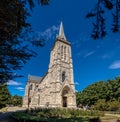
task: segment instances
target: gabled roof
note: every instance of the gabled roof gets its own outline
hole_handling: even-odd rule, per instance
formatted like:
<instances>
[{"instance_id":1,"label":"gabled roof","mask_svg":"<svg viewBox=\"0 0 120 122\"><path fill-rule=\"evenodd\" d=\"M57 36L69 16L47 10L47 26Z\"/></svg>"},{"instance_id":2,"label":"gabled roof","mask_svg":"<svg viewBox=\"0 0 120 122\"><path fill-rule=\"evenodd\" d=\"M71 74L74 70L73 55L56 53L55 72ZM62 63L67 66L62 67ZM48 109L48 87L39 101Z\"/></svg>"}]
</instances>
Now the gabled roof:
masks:
<instances>
[{"instance_id":1,"label":"gabled roof","mask_svg":"<svg viewBox=\"0 0 120 122\"><path fill-rule=\"evenodd\" d=\"M28 75L28 82L40 83L42 79L42 77L30 75Z\"/></svg>"}]
</instances>

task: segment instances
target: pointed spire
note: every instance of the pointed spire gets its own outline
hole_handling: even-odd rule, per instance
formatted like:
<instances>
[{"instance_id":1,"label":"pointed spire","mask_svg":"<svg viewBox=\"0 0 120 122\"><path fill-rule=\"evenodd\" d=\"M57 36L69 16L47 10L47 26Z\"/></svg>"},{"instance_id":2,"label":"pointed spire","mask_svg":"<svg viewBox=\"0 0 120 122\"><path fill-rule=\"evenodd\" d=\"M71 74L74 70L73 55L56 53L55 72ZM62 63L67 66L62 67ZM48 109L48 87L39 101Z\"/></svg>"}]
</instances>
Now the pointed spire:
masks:
<instances>
[{"instance_id":1,"label":"pointed spire","mask_svg":"<svg viewBox=\"0 0 120 122\"><path fill-rule=\"evenodd\" d=\"M64 30L62 20L61 22L59 31L59 35L58 36L63 39L66 40L65 33L64 35Z\"/></svg>"}]
</instances>

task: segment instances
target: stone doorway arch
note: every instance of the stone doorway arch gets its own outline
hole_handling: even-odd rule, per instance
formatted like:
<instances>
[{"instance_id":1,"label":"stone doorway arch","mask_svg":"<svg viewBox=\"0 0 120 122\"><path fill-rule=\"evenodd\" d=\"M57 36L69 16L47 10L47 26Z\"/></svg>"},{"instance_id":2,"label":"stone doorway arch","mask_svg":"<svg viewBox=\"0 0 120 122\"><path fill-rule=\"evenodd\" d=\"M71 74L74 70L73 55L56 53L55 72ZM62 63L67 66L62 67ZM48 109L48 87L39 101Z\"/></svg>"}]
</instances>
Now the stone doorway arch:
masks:
<instances>
[{"instance_id":1,"label":"stone doorway arch","mask_svg":"<svg viewBox=\"0 0 120 122\"><path fill-rule=\"evenodd\" d=\"M65 86L62 91L62 107L68 107L69 103L70 88L67 86Z\"/></svg>"}]
</instances>

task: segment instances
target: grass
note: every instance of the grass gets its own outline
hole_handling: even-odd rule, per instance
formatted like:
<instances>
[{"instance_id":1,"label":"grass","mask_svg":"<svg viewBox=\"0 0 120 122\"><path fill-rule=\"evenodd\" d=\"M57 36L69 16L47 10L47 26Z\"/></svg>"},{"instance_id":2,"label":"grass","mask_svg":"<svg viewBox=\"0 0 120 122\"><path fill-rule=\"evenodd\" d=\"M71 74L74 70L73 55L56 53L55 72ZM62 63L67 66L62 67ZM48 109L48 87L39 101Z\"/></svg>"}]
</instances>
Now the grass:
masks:
<instances>
[{"instance_id":1,"label":"grass","mask_svg":"<svg viewBox=\"0 0 120 122\"><path fill-rule=\"evenodd\" d=\"M55 118L57 119L53 118L55 119L51 118L48 120L51 122L89 122L89 119L88 118L84 118L81 117L77 118Z\"/></svg>"},{"instance_id":2,"label":"grass","mask_svg":"<svg viewBox=\"0 0 120 122\"><path fill-rule=\"evenodd\" d=\"M113 120L120 120L120 117L115 116L114 114L112 115L104 115L104 112L99 111L95 111L91 110L87 111L76 109L60 109L56 108L46 109L40 108L38 109L37 107L37 109L25 110L27 111L20 113L21 112L17 112L13 113L13 117L17 119L18 120L24 120L38 122L36 121L49 122L100 122L100 120L108 120L106 121Z\"/></svg>"},{"instance_id":3,"label":"grass","mask_svg":"<svg viewBox=\"0 0 120 122\"><path fill-rule=\"evenodd\" d=\"M33 122L39 122L37 121L41 122L39 121L46 122L100 122L99 120L105 121L104 120L108 121L111 120L116 120L116 122L120 122L120 118L119 116L117 117L116 115L115 117L116 113L115 111L115 113L111 112L105 112L106 113L111 114L113 115L105 115L103 114L105 113L100 111L92 111L94 110L87 111L76 109L55 109L57 108L47 109L40 108L38 109L32 109L29 111L27 110L23 112L16 112L12 114L13 118L14 118L19 121L20 120L21 122L25 120L27 120L27 122L29 122L29 120ZM0 112L6 112L8 108L6 107L7 108L0 109ZM117 121L118 119L119 121Z\"/></svg>"},{"instance_id":4,"label":"grass","mask_svg":"<svg viewBox=\"0 0 120 122\"><path fill-rule=\"evenodd\" d=\"M96 119L96 121L97 122L98 122L97 120L99 120L99 117L104 115L104 113L103 112L95 111L87 111L75 109L60 109L56 108L52 109L54 108L50 109L45 109L41 108L43 109L35 109L37 110L31 109L30 111L22 112L23 113L17 112L13 113L13 115L12 116L18 120L33 120L37 122L38 121L56 122L88 122L92 119Z\"/></svg>"},{"instance_id":5,"label":"grass","mask_svg":"<svg viewBox=\"0 0 120 122\"><path fill-rule=\"evenodd\" d=\"M31 115L27 113L23 113L17 112L15 113L13 113L13 117L17 119L18 120L32 120L37 121L52 122L89 122L89 119L91 118L87 117L77 117L63 118L59 118L57 117L53 118L49 118L45 117L43 118L39 116L31 116Z\"/></svg>"}]
</instances>

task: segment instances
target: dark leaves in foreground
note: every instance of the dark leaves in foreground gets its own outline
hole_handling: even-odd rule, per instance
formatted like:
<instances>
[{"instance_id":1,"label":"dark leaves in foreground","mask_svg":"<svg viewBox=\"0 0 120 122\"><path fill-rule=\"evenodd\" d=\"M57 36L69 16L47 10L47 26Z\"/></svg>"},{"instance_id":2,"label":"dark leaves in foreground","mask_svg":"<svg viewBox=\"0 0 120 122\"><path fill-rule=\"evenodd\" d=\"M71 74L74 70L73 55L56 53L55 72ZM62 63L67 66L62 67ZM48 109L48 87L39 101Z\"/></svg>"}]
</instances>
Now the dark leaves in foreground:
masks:
<instances>
[{"instance_id":1,"label":"dark leaves in foreground","mask_svg":"<svg viewBox=\"0 0 120 122\"><path fill-rule=\"evenodd\" d=\"M106 8L110 10L113 8L113 3L109 0L105 0L103 1Z\"/></svg>"},{"instance_id":2,"label":"dark leaves in foreground","mask_svg":"<svg viewBox=\"0 0 120 122\"><path fill-rule=\"evenodd\" d=\"M6 81L11 80L16 77L21 77L21 75L17 75L15 72L17 71L15 70L20 70L28 60L30 60L31 57L36 56L36 53L30 49L29 50L29 45L34 44L32 45L42 46L44 45L43 40L39 39L36 40L31 42L30 39L32 37L28 37L31 35L31 28L29 23L27 23L26 19L29 15L29 14L25 7L26 7L26 4L30 3L31 10L34 6L34 1L32 0L0 0L0 84L3 83L8 82ZM40 2L44 2L46 1L42 1ZM33 36L33 33L32 34Z\"/></svg>"},{"instance_id":3,"label":"dark leaves in foreground","mask_svg":"<svg viewBox=\"0 0 120 122\"><path fill-rule=\"evenodd\" d=\"M86 16L86 18L94 17L95 15L95 14L91 12L92 13L88 13Z\"/></svg>"},{"instance_id":4,"label":"dark leaves in foreground","mask_svg":"<svg viewBox=\"0 0 120 122\"><path fill-rule=\"evenodd\" d=\"M24 0L24 2L29 4L31 11L35 6L35 1L33 0ZM49 5L50 1L51 0L37 0L38 4L45 5Z\"/></svg>"},{"instance_id":5,"label":"dark leaves in foreground","mask_svg":"<svg viewBox=\"0 0 120 122\"><path fill-rule=\"evenodd\" d=\"M115 33L120 31L120 1L117 0L115 4L115 11L116 12L112 13L113 18L112 31L115 32Z\"/></svg>"},{"instance_id":6,"label":"dark leaves in foreground","mask_svg":"<svg viewBox=\"0 0 120 122\"><path fill-rule=\"evenodd\" d=\"M93 23L93 30L91 36L94 39L99 39L105 37L106 33L107 35L106 29L106 25L105 21L106 21L108 20L104 18L104 13L106 12L105 9L110 10L112 10L112 14L111 14L113 17L112 32L119 32L120 30L119 31L120 23L120 2L119 0L113 1L115 0L98 0L97 4L95 6L93 10L86 15L86 18L93 18L96 20Z\"/></svg>"},{"instance_id":7,"label":"dark leaves in foreground","mask_svg":"<svg viewBox=\"0 0 120 122\"><path fill-rule=\"evenodd\" d=\"M40 0L41 4L44 5L49 5L50 0Z\"/></svg>"},{"instance_id":8,"label":"dark leaves in foreground","mask_svg":"<svg viewBox=\"0 0 120 122\"><path fill-rule=\"evenodd\" d=\"M45 45L45 40L43 39L38 39L40 40L35 40L31 41L32 44L38 47L40 46L40 47Z\"/></svg>"}]
</instances>

